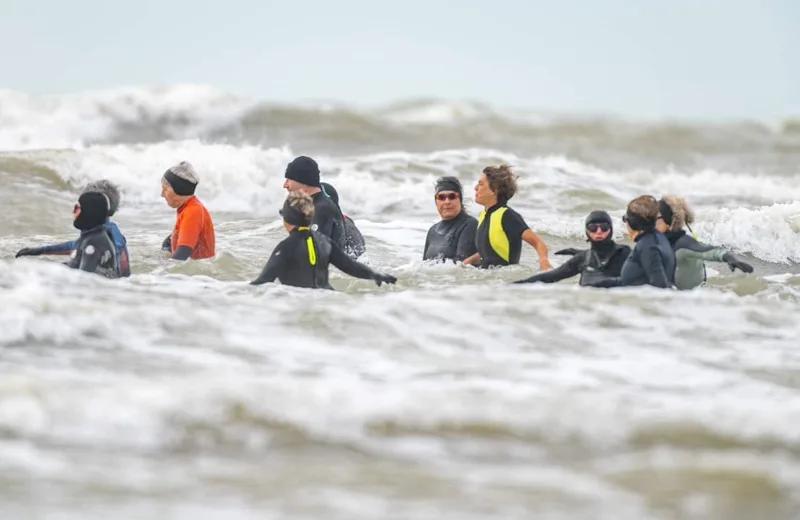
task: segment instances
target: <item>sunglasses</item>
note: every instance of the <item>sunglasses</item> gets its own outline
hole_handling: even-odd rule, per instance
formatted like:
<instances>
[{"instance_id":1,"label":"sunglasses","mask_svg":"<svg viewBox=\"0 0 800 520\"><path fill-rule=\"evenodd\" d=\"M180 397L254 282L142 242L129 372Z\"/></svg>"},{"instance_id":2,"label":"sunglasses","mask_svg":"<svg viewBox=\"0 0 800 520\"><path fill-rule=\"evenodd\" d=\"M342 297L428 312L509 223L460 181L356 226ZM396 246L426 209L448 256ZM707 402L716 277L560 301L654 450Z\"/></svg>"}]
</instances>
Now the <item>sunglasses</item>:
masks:
<instances>
[{"instance_id":1,"label":"sunglasses","mask_svg":"<svg viewBox=\"0 0 800 520\"><path fill-rule=\"evenodd\" d=\"M610 225L606 223L591 223L586 226L587 231L594 233L600 230L604 232L608 231L610 229Z\"/></svg>"},{"instance_id":2,"label":"sunglasses","mask_svg":"<svg viewBox=\"0 0 800 520\"><path fill-rule=\"evenodd\" d=\"M81 209L81 205L76 203L73 208L73 213L76 213L80 211Z\"/></svg>"},{"instance_id":3,"label":"sunglasses","mask_svg":"<svg viewBox=\"0 0 800 520\"><path fill-rule=\"evenodd\" d=\"M440 201L450 200L454 200L458 198L458 195L454 193L450 193L446 194L442 193L440 193L436 195L436 199Z\"/></svg>"}]
</instances>

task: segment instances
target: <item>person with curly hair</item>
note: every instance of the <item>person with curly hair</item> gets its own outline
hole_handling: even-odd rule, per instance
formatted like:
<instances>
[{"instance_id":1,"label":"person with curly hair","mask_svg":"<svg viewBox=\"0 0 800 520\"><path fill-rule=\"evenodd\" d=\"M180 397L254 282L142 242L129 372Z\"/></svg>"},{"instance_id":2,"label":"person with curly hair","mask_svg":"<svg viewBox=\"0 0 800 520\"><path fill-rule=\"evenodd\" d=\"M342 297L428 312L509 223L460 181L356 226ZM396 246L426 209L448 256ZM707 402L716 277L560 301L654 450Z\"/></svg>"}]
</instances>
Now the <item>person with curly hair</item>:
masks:
<instances>
[{"instance_id":1,"label":"person with curly hair","mask_svg":"<svg viewBox=\"0 0 800 520\"><path fill-rule=\"evenodd\" d=\"M315 202L308 194L298 190L289 192L282 209L278 212L283 218L285 228L290 235L276 246L259 276L249 284L260 285L278 280L284 285L306 288L319 288L333 290L329 282L329 264L333 265L348 275L363 279L372 279L379 286L383 283L395 284L397 279L393 276L375 272L367 266L353 259L335 242L320 231L309 228L314 220Z\"/></svg>"},{"instance_id":2,"label":"person with curly hair","mask_svg":"<svg viewBox=\"0 0 800 520\"><path fill-rule=\"evenodd\" d=\"M527 224L521 215L507 205L517 191L517 176L508 165L484 167L475 188L475 201L485 207L479 214L476 236L477 253L464 260L464 265L478 265L482 268L519 264L523 240L534 248L538 253L540 270L552 269L548 257L548 248L544 242Z\"/></svg>"},{"instance_id":3,"label":"person with curly hair","mask_svg":"<svg viewBox=\"0 0 800 520\"><path fill-rule=\"evenodd\" d=\"M694 222L695 215L684 198L668 194L658 201L659 210L656 226L666 237L674 250L676 258L675 286L681 290L689 290L699 286L706 282L707 276L705 266L705 261L726 262L732 272L737 268L746 273L753 273L753 267L726 249L709 245L698 241L695 237L686 233L684 226L691 232L690 224Z\"/></svg>"},{"instance_id":4,"label":"person with curly hair","mask_svg":"<svg viewBox=\"0 0 800 520\"><path fill-rule=\"evenodd\" d=\"M109 180L101 179L87 184L81 194L98 193L105 196L109 206L104 226L104 230L110 235L115 247L116 269L120 277L130 277L130 259L126 239L115 222L109 219L118 211L120 203L120 195L119 188ZM72 255L76 250L80 238L55 244L37 247L27 247L20 250L16 253L16 257L27 256L52 255Z\"/></svg>"},{"instance_id":5,"label":"person with curly hair","mask_svg":"<svg viewBox=\"0 0 800 520\"><path fill-rule=\"evenodd\" d=\"M630 201L622 220L627 226L628 235L634 240L635 245L623 266L619 277L602 279L588 285L596 287L637 286L648 285L660 288L670 288L674 286L676 261L675 255L669 242L663 234L656 229L656 222L659 211L658 201L650 195L642 195Z\"/></svg>"}]
</instances>

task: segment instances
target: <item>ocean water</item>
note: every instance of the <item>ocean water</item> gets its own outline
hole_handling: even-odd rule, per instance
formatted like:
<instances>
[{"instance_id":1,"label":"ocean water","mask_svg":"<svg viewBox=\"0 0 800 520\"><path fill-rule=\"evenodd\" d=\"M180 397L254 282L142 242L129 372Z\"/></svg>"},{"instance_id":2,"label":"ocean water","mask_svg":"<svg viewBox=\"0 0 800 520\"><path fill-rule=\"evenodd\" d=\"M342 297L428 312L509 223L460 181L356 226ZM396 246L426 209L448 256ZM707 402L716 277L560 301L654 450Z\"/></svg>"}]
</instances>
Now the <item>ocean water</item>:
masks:
<instances>
[{"instance_id":1,"label":"ocean water","mask_svg":"<svg viewBox=\"0 0 800 520\"><path fill-rule=\"evenodd\" d=\"M476 104L414 99L367 111L333 103L287 107L201 87L178 86L44 97L0 90L0 426L0 513L3 518L92 519L433 518L706 519L795 518L800 507L800 346L800 121L704 123L677 121L627 121L606 116L514 112ZM511 163L519 173L520 192L511 202L552 250L582 246L583 217L593 209L607 209L615 219L617 239L624 240L620 218L628 200L640 194L683 194L697 211L697 237L739 253L757 268L751 276L709 263L709 284L695 292L580 289L573 280L553 285L508 285L537 271L536 253L526 248L521 265L489 271L421 262L425 232L437 219L431 191L437 176L456 174L469 194L484 165ZM398 276L398 285L378 287L331 270L335 292L294 289L278 285L248 286L285 232L279 220L285 164L298 154L314 156L367 240L366 264ZM63 268L59 257L13 258L19 248L74 238L70 210L85 183L103 177L120 184L123 200L115 219L128 240L134 276L126 280L108 280ZM217 232L217 258L179 264L165 258L159 247L175 218L160 196L160 177L167 167L184 159L194 164L201 178L197 194L212 212ZM554 266L567 258L550 255Z\"/></svg>"}]
</instances>

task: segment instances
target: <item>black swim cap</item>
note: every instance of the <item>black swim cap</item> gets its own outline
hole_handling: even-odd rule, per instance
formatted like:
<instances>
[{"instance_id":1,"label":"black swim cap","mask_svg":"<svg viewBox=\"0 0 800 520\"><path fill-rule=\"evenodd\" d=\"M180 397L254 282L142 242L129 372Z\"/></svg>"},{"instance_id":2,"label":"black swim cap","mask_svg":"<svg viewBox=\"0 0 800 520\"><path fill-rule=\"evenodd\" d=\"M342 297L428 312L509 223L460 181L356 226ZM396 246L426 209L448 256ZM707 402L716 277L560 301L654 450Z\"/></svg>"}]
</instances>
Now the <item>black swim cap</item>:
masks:
<instances>
[{"instance_id":1,"label":"black swim cap","mask_svg":"<svg viewBox=\"0 0 800 520\"><path fill-rule=\"evenodd\" d=\"M74 227L82 231L86 231L104 224L109 216L109 209L110 205L109 200L103 193L95 192L88 192L82 194L79 198L78 203L80 206L80 213L73 223Z\"/></svg>"},{"instance_id":2,"label":"black swim cap","mask_svg":"<svg viewBox=\"0 0 800 520\"><path fill-rule=\"evenodd\" d=\"M661 214L662 218L667 225L671 227L672 223L674 214L672 209L667 202L662 199L658 201L659 209L659 213Z\"/></svg>"},{"instance_id":3,"label":"black swim cap","mask_svg":"<svg viewBox=\"0 0 800 520\"><path fill-rule=\"evenodd\" d=\"M590 213L586 218L585 225L592 223L608 223L613 228L613 224L612 220L610 216L607 212L600 210L595 210Z\"/></svg>"},{"instance_id":4,"label":"black swim cap","mask_svg":"<svg viewBox=\"0 0 800 520\"><path fill-rule=\"evenodd\" d=\"M450 191L457 192L460 198L463 202L463 189L461 184L459 180L455 177L451 176L443 177L438 179L435 188L435 195L442 191Z\"/></svg>"},{"instance_id":5,"label":"black swim cap","mask_svg":"<svg viewBox=\"0 0 800 520\"><path fill-rule=\"evenodd\" d=\"M290 179L305 185L315 187L320 187L320 171L317 162L311 158L306 156L298 156L288 164L285 173L285 178Z\"/></svg>"}]
</instances>

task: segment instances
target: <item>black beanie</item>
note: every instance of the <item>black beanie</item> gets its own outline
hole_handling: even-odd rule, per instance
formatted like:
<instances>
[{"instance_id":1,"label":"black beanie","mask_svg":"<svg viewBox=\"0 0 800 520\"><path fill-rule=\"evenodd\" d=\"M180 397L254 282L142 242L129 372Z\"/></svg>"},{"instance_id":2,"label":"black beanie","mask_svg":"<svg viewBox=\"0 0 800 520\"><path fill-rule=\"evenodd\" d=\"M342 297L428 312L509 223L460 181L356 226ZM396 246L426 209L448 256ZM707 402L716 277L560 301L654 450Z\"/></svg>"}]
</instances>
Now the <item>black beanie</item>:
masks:
<instances>
[{"instance_id":1,"label":"black beanie","mask_svg":"<svg viewBox=\"0 0 800 520\"><path fill-rule=\"evenodd\" d=\"M82 194L77 201L80 206L80 213L75 219L73 223L74 227L82 231L86 231L104 224L109 216L109 200L103 193L95 192L88 192Z\"/></svg>"},{"instance_id":2,"label":"black beanie","mask_svg":"<svg viewBox=\"0 0 800 520\"><path fill-rule=\"evenodd\" d=\"M328 183L322 182L320 185L324 191L336 205L338 208L339 204L339 200L338 193L334 187Z\"/></svg>"},{"instance_id":3,"label":"black beanie","mask_svg":"<svg viewBox=\"0 0 800 520\"><path fill-rule=\"evenodd\" d=\"M285 178L290 179L303 184L314 187L320 187L320 171L317 163L312 158L305 156L299 156L288 164L285 173Z\"/></svg>"}]
</instances>

